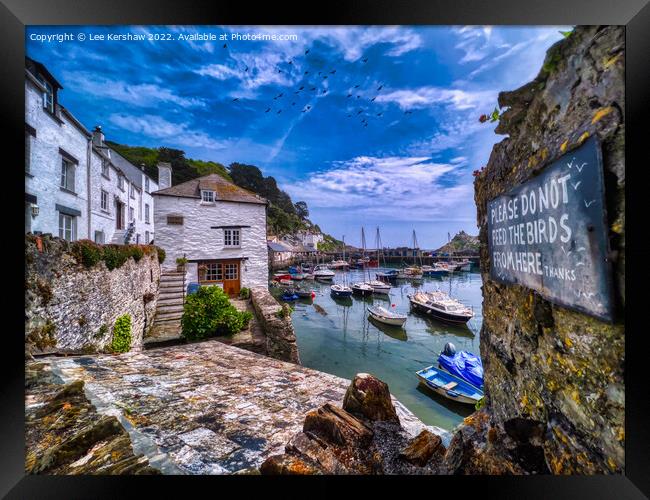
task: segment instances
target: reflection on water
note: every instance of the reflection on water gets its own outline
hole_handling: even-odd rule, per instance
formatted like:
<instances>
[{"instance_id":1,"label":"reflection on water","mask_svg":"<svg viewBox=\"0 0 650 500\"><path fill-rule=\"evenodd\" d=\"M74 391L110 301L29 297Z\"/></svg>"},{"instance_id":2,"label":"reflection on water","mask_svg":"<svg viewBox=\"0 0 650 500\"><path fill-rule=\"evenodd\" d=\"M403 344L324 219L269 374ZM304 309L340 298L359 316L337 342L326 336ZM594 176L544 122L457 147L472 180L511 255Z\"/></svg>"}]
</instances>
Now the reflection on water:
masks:
<instances>
[{"instance_id":1,"label":"reflection on water","mask_svg":"<svg viewBox=\"0 0 650 500\"><path fill-rule=\"evenodd\" d=\"M436 363L437 357L446 342L453 342L457 348L479 354L479 333L482 321L481 308L481 274L464 272L441 278L435 277L425 278L419 284L401 280L391 290L389 296L376 295L365 298L333 298L330 294L330 284L304 280L300 286L315 290L316 298L296 301L292 316L302 363L308 367L350 379L357 373L364 372L371 373L388 384L392 393L425 423L451 429L474 410L470 406L453 402L419 386L415 371ZM410 311L407 295L417 290L430 291L437 289L444 291L472 307L475 315L467 325L448 325ZM403 328L387 326L369 318L366 308L374 304L409 315ZM361 270L353 270L347 273L348 284L368 278ZM334 283L343 282L345 272L337 270ZM380 269L371 270L371 278Z\"/></svg>"}]
</instances>

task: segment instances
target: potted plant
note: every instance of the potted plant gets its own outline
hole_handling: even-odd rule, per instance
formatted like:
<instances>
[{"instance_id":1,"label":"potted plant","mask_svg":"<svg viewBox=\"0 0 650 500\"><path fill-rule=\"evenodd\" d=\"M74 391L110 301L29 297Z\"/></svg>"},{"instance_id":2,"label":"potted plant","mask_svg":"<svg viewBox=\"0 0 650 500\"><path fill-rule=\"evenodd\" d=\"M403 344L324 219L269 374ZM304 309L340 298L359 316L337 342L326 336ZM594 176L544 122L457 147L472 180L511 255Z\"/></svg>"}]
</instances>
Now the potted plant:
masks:
<instances>
[{"instance_id":1,"label":"potted plant","mask_svg":"<svg viewBox=\"0 0 650 500\"><path fill-rule=\"evenodd\" d=\"M176 259L177 268L177 272L184 272L185 270L185 265L187 264L188 260L184 257L180 257Z\"/></svg>"}]
</instances>

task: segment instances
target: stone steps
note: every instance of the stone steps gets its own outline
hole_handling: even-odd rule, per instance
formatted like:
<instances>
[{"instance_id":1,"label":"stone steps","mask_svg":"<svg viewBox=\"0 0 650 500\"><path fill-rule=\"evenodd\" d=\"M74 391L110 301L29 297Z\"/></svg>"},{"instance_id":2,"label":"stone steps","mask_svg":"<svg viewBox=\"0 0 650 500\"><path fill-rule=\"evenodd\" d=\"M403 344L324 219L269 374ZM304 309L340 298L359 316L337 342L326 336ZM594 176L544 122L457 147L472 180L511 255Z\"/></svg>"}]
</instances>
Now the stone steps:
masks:
<instances>
[{"instance_id":1,"label":"stone steps","mask_svg":"<svg viewBox=\"0 0 650 500\"><path fill-rule=\"evenodd\" d=\"M167 282L174 281L183 282L183 278L184 278L182 274L177 276L175 275L169 275L161 274L161 282Z\"/></svg>"},{"instance_id":2,"label":"stone steps","mask_svg":"<svg viewBox=\"0 0 650 500\"><path fill-rule=\"evenodd\" d=\"M183 313L181 309L180 313L176 311L172 312L167 312L163 313L159 312L156 313L156 317L153 325L160 323L172 321L180 321Z\"/></svg>"},{"instance_id":3,"label":"stone steps","mask_svg":"<svg viewBox=\"0 0 650 500\"><path fill-rule=\"evenodd\" d=\"M163 306L178 305L182 306L184 303L182 294L176 294L172 295L160 296L157 305L158 310Z\"/></svg>"},{"instance_id":4,"label":"stone steps","mask_svg":"<svg viewBox=\"0 0 650 500\"><path fill-rule=\"evenodd\" d=\"M175 312L182 312L183 310L183 304L158 304L157 309L157 314L163 314Z\"/></svg>"}]
</instances>

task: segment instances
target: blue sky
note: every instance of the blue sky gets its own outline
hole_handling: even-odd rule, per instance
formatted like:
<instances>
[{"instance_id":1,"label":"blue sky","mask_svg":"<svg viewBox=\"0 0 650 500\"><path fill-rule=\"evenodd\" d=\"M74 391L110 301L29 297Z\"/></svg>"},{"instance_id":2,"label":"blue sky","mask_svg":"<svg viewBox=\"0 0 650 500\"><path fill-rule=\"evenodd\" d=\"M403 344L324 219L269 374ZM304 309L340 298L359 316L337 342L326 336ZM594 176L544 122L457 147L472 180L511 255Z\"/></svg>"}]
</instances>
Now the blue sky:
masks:
<instances>
[{"instance_id":1,"label":"blue sky","mask_svg":"<svg viewBox=\"0 0 650 500\"><path fill-rule=\"evenodd\" d=\"M437 248L460 229L477 234L471 172L486 164L493 144L504 138L494 134L494 123L479 124L478 117L495 109L498 91L515 89L534 78L542 64L546 50L569 28L552 26L536 27L337 27L61 26L27 28L26 38L27 55L45 64L64 87L59 99L88 129L101 124L108 139L128 145L165 146L183 149L189 157L228 164L234 161L258 165L265 175L273 175L295 201L307 201L313 221L325 231L352 244L360 244L361 226L365 227L369 247L374 246L375 227L380 226L384 246L409 245L414 228L421 248ZM231 40L232 33L292 35L293 40ZM191 41L177 38L198 33L228 36L228 41ZM37 41L33 35L72 33L74 41ZM106 40L109 34L145 34L145 40ZM153 33L170 33L171 40L146 40ZM103 33L105 40L89 40ZM76 40L81 32L86 40Z\"/></svg>"}]
</instances>

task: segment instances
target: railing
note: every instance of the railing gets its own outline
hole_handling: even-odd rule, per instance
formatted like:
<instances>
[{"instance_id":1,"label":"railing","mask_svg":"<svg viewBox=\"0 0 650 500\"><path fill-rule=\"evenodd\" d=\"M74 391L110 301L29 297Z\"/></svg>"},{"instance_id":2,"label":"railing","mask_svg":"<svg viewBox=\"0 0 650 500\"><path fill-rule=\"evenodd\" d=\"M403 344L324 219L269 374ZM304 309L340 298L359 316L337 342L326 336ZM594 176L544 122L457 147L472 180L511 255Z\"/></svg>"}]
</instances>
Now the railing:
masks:
<instances>
[{"instance_id":1,"label":"railing","mask_svg":"<svg viewBox=\"0 0 650 500\"><path fill-rule=\"evenodd\" d=\"M183 279L182 286L182 300L183 304L185 303L186 287L185 283L186 273L186 267L185 269L186 264L184 264L182 270L183 268L182 275ZM184 252L183 256L184 260L186 258L186 254Z\"/></svg>"}]
</instances>

